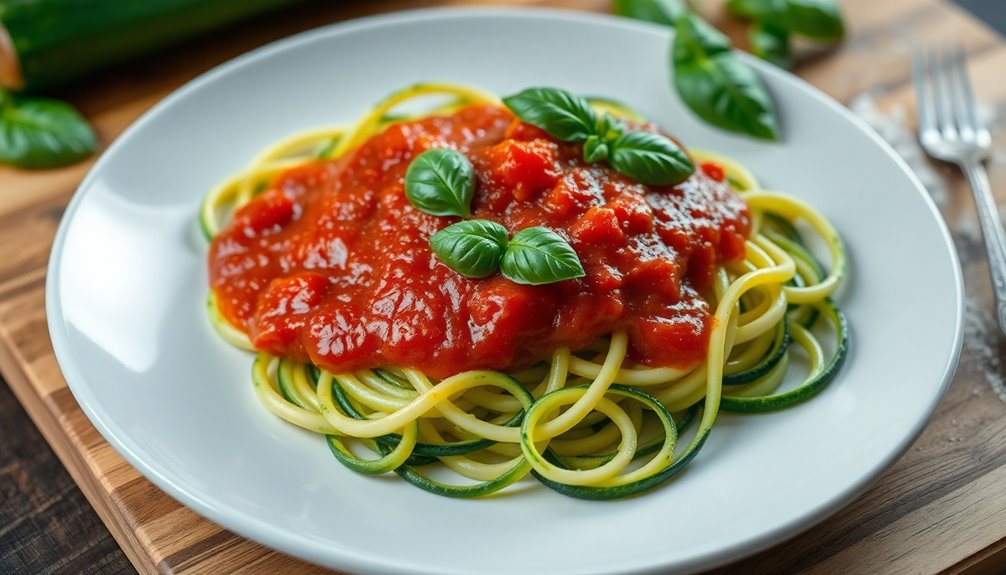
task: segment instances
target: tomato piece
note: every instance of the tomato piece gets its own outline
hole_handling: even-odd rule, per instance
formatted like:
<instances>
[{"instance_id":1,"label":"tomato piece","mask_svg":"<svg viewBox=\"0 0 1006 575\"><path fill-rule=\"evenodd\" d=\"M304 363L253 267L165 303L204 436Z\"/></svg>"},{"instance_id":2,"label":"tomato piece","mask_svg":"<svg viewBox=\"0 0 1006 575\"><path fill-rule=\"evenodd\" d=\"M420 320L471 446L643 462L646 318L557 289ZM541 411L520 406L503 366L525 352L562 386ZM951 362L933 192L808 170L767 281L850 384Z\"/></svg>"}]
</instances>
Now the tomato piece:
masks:
<instances>
[{"instance_id":1,"label":"tomato piece","mask_svg":"<svg viewBox=\"0 0 1006 575\"><path fill-rule=\"evenodd\" d=\"M239 229L248 237L255 237L270 233L276 233L293 219L295 211L295 203L280 190L268 190L260 195L253 201L239 209L233 216L230 227Z\"/></svg>"},{"instance_id":2,"label":"tomato piece","mask_svg":"<svg viewBox=\"0 0 1006 575\"><path fill-rule=\"evenodd\" d=\"M605 207L590 207L580 220L573 223L570 229L570 235L579 242L600 244L623 245L625 236L614 211Z\"/></svg>"},{"instance_id":3,"label":"tomato piece","mask_svg":"<svg viewBox=\"0 0 1006 575\"><path fill-rule=\"evenodd\" d=\"M552 142L544 140L523 141L515 140L507 140L495 146L496 163L493 170L499 181L510 188L514 199L518 201L526 201L541 192L555 185L561 172L556 162L557 156L557 146Z\"/></svg>"},{"instance_id":4,"label":"tomato piece","mask_svg":"<svg viewBox=\"0 0 1006 575\"><path fill-rule=\"evenodd\" d=\"M707 162L700 163L700 169L710 178L718 182L723 182L725 179L725 171L720 165L713 162Z\"/></svg>"}]
</instances>

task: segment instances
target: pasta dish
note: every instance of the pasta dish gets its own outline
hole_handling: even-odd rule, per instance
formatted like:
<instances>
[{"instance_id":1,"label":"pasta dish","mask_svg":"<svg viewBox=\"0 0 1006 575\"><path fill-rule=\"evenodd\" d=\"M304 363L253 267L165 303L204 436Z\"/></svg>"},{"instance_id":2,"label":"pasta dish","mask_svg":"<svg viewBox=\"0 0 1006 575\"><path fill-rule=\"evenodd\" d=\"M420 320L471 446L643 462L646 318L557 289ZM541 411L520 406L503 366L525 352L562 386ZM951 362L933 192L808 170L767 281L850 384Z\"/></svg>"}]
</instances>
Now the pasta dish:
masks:
<instances>
[{"instance_id":1,"label":"pasta dish","mask_svg":"<svg viewBox=\"0 0 1006 575\"><path fill-rule=\"evenodd\" d=\"M721 411L768 412L811 398L832 380L844 360L849 339L845 319L831 298L845 274L846 261L840 235L816 209L794 196L764 189L744 165L716 153L686 147L628 106L604 99L579 97L555 88L531 88L505 98L460 85L420 84L388 96L351 126L307 130L277 142L208 193L200 210L200 224L210 242L208 315L224 340L255 353L251 383L266 408L294 425L324 436L337 461L364 474L395 473L422 489L446 496L475 497L496 492L530 475L560 493L589 500L632 496L669 480L698 454Z\"/></svg>"}]
</instances>

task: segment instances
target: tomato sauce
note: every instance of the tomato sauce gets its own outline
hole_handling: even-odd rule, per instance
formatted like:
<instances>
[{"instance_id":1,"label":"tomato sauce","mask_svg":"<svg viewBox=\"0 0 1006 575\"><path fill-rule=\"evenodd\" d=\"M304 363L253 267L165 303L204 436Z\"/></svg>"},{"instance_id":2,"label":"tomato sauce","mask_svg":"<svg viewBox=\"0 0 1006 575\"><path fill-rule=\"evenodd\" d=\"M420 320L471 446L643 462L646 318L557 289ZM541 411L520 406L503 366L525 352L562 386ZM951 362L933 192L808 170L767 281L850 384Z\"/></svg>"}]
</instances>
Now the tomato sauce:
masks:
<instances>
[{"instance_id":1,"label":"tomato sauce","mask_svg":"<svg viewBox=\"0 0 1006 575\"><path fill-rule=\"evenodd\" d=\"M580 145L558 142L534 127L516 120L505 107L469 106L449 116L424 118L391 126L339 160L311 162L278 175L269 188L240 210L212 243L209 255L210 282L224 317L248 334L257 349L318 364L338 373L386 365L413 367L440 378L469 369L519 369L545 358L558 347L582 348L601 336L620 329L629 333L630 359L649 366L689 367L704 359L712 320L709 304L704 299L719 263L742 258L751 223L748 208L724 181L723 170L714 164L702 164L688 180L673 187L647 187L619 174L604 163L585 164ZM439 146L460 149L472 162L478 175L472 216L497 221L512 233L531 226L545 225L561 234L578 253L586 277L539 286L517 285L498 274L484 279L465 279L438 260L427 243L431 235L459 218L431 216L417 211L404 196L403 178L410 161L422 151Z\"/></svg>"}]
</instances>

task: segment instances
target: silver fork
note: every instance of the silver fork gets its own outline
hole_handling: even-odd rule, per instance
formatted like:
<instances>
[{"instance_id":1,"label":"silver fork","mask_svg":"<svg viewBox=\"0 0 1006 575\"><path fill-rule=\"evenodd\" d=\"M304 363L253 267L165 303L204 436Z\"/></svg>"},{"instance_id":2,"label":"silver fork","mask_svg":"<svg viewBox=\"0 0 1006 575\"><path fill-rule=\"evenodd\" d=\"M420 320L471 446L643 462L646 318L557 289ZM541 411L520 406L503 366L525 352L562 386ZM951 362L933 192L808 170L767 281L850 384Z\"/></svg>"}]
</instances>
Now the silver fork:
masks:
<instances>
[{"instance_id":1,"label":"silver fork","mask_svg":"<svg viewBox=\"0 0 1006 575\"><path fill-rule=\"evenodd\" d=\"M931 157L958 165L967 178L972 189L983 234L996 305L998 323L1002 332L1006 334L1006 235L983 163L988 156L991 142L990 133L978 115L972 89L967 74L963 49L959 45L942 50L916 48L913 59L913 74L917 96L918 129L921 145Z\"/></svg>"}]
</instances>

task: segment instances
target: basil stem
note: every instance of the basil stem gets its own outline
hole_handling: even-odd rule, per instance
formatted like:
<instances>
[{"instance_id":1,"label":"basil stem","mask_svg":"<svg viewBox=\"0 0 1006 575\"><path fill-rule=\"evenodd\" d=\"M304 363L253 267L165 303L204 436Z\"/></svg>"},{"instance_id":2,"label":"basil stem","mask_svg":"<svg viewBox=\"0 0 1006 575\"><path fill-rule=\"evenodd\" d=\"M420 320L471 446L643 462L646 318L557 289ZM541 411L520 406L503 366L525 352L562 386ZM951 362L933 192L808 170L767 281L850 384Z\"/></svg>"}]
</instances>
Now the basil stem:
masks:
<instances>
[{"instance_id":1,"label":"basil stem","mask_svg":"<svg viewBox=\"0 0 1006 575\"><path fill-rule=\"evenodd\" d=\"M584 276L585 273L576 253L568 243L554 231L544 227L532 227L517 232L510 241L500 263L500 269L504 276L516 283L530 285L541 285Z\"/></svg>"},{"instance_id":2,"label":"basil stem","mask_svg":"<svg viewBox=\"0 0 1006 575\"><path fill-rule=\"evenodd\" d=\"M678 21L671 53L674 65L673 82L681 98L691 110L708 123L729 130L775 141L779 133L773 101L756 71L734 54L729 39L696 15L689 14Z\"/></svg>"},{"instance_id":3,"label":"basil stem","mask_svg":"<svg viewBox=\"0 0 1006 575\"><path fill-rule=\"evenodd\" d=\"M588 136L595 134L597 118L595 113L587 101L560 88L527 88L515 95L503 99L504 104L521 120L538 127L559 140L570 142L584 141Z\"/></svg>"},{"instance_id":4,"label":"basil stem","mask_svg":"<svg viewBox=\"0 0 1006 575\"><path fill-rule=\"evenodd\" d=\"M688 178L694 171L694 166L686 154L670 139L659 134L647 132L628 132L611 142L609 161L616 170L644 184L651 185L669 185L676 184Z\"/></svg>"},{"instance_id":5,"label":"basil stem","mask_svg":"<svg viewBox=\"0 0 1006 575\"><path fill-rule=\"evenodd\" d=\"M694 170L686 154L673 142L662 135L648 132L626 132L626 126L608 113L596 114L586 100L559 89L551 88L533 88L504 99L504 103L523 121L533 124L558 138L573 142L583 142L583 157L585 162L592 163L607 159L615 170L644 184L657 185L669 185L686 179Z\"/></svg>"},{"instance_id":6,"label":"basil stem","mask_svg":"<svg viewBox=\"0 0 1006 575\"><path fill-rule=\"evenodd\" d=\"M56 100L33 98L19 98L0 89L0 161L19 167L32 169L58 167L77 162L91 155L97 148L97 138L86 120L70 105Z\"/></svg>"},{"instance_id":7,"label":"basil stem","mask_svg":"<svg viewBox=\"0 0 1006 575\"><path fill-rule=\"evenodd\" d=\"M434 234L429 240L431 248L444 264L465 277L472 278L483 278L494 274L500 265L500 261L508 244L508 232L502 225L491 221L477 219L463 221L450 225Z\"/></svg>"},{"instance_id":8,"label":"basil stem","mask_svg":"<svg viewBox=\"0 0 1006 575\"><path fill-rule=\"evenodd\" d=\"M424 212L432 215L470 217L471 213L470 206L474 192L475 176L474 169L469 161L462 153L452 149L434 149L425 151L415 158L407 169L404 181L406 196L415 207Z\"/></svg>"}]
</instances>

